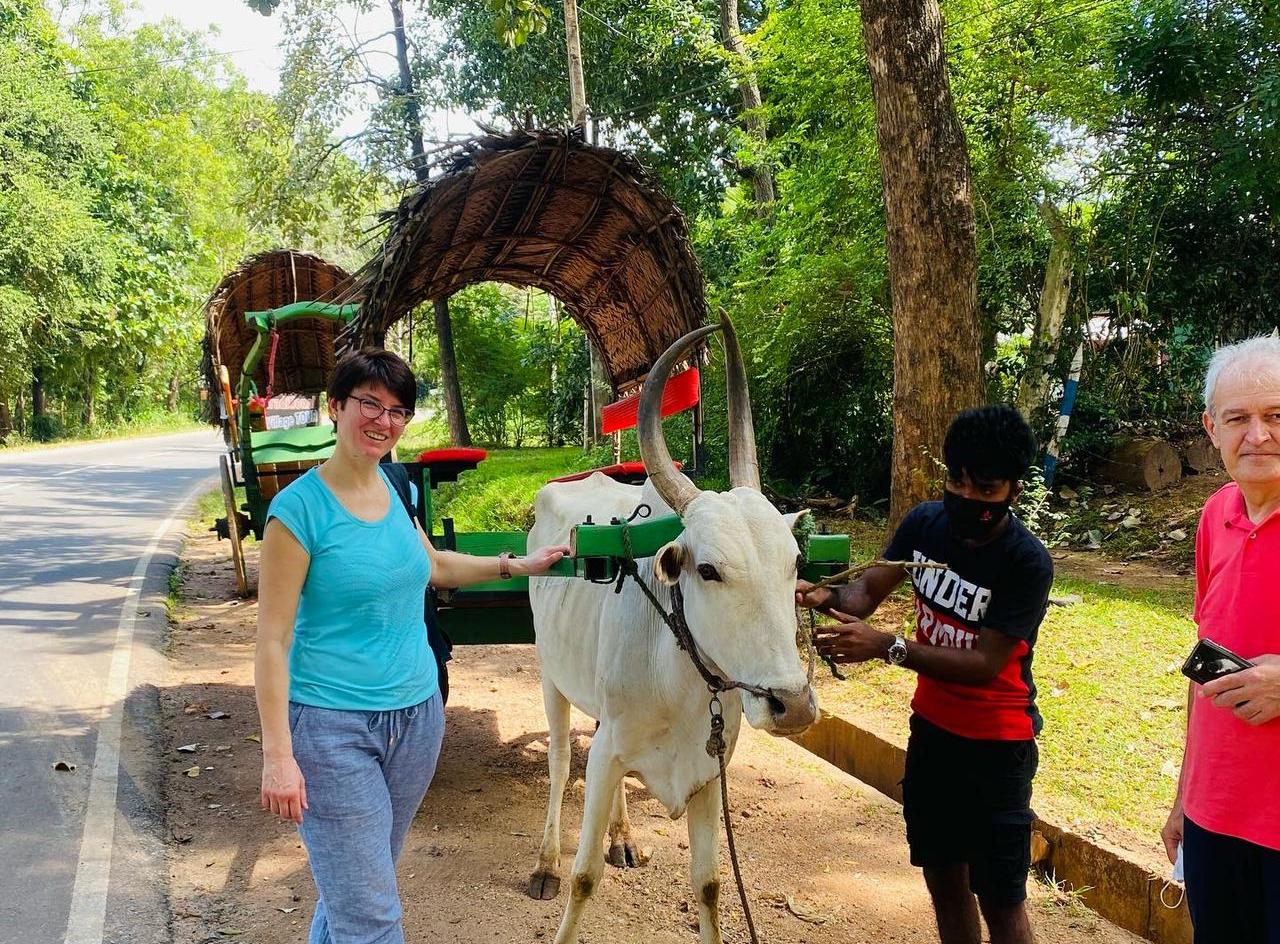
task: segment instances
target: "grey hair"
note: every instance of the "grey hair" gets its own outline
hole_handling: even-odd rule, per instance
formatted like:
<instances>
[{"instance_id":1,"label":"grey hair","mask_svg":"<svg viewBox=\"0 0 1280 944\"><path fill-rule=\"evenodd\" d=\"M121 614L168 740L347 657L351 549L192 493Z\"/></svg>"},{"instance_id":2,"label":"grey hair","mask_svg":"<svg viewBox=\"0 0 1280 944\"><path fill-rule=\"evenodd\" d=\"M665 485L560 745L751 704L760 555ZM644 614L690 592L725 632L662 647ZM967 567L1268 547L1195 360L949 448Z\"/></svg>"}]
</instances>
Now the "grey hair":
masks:
<instances>
[{"instance_id":1,"label":"grey hair","mask_svg":"<svg viewBox=\"0 0 1280 944\"><path fill-rule=\"evenodd\" d=\"M1206 411L1213 413L1212 399L1219 379L1223 372L1233 369L1247 361L1268 360L1272 362L1276 373L1280 373L1280 336L1275 333L1267 336L1258 336L1223 347L1216 351L1209 363L1206 372L1203 391Z\"/></svg>"}]
</instances>

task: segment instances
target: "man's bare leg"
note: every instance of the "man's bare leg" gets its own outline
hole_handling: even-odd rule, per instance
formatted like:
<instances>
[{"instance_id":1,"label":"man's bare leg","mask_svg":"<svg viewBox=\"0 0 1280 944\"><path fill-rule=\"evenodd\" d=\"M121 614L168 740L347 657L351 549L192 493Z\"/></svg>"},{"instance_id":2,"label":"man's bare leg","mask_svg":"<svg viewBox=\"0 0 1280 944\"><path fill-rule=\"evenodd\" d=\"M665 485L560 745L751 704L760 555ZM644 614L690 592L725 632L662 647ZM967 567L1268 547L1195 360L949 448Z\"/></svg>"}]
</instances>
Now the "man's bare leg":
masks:
<instances>
[{"instance_id":1,"label":"man's bare leg","mask_svg":"<svg viewBox=\"0 0 1280 944\"><path fill-rule=\"evenodd\" d=\"M1020 902L1015 905L997 905L979 900L981 911L990 932L991 944L1033 944L1034 938L1024 902Z\"/></svg>"},{"instance_id":2,"label":"man's bare leg","mask_svg":"<svg viewBox=\"0 0 1280 944\"><path fill-rule=\"evenodd\" d=\"M981 944L979 915L976 900L969 887L968 865L956 864L944 866L924 867L923 871L926 884L932 899L941 944ZM991 944L997 944L994 936Z\"/></svg>"}]
</instances>

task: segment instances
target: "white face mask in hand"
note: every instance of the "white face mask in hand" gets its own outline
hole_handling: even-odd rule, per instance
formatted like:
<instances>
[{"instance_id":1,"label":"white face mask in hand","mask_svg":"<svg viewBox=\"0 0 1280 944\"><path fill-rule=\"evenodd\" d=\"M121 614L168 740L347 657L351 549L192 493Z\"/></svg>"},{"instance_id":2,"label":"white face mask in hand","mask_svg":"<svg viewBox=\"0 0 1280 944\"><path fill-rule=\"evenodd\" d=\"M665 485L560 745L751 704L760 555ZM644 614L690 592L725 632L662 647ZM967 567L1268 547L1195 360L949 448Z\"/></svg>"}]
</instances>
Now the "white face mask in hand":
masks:
<instances>
[{"instance_id":1,"label":"white face mask in hand","mask_svg":"<svg viewBox=\"0 0 1280 944\"><path fill-rule=\"evenodd\" d=\"M1160 900L1162 905L1171 910L1176 909L1181 906L1185 897L1184 880L1184 868L1183 845L1179 843L1174 863L1172 869L1170 879L1165 882L1160 892ZM1166 897L1171 887L1176 888L1178 892L1177 900L1171 903Z\"/></svg>"}]
</instances>

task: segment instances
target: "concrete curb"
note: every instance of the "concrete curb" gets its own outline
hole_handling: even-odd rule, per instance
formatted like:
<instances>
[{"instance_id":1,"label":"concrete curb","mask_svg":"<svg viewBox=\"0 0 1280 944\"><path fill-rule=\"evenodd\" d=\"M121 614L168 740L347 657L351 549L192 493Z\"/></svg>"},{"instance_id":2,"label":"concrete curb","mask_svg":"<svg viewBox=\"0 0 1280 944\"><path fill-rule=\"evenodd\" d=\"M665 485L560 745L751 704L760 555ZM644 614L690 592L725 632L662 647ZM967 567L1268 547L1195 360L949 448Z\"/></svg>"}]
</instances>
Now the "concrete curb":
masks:
<instances>
[{"instance_id":1,"label":"concrete curb","mask_svg":"<svg viewBox=\"0 0 1280 944\"><path fill-rule=\"evenodd\" d=\"M1076 892L1087 906L1112 923L1157 944L1192 944L1191 924L1185 900L1175 909L1166 908L1159 900L1165 877L1151 873L1148 869L1063 828L1037 818L1033 834L1033 857L1037 869ZM905 750L837 715L822 710L818 721L807 731L791 740L899 803L903 800L900 785L904 770Z\"/></svg>"}]
</instances>

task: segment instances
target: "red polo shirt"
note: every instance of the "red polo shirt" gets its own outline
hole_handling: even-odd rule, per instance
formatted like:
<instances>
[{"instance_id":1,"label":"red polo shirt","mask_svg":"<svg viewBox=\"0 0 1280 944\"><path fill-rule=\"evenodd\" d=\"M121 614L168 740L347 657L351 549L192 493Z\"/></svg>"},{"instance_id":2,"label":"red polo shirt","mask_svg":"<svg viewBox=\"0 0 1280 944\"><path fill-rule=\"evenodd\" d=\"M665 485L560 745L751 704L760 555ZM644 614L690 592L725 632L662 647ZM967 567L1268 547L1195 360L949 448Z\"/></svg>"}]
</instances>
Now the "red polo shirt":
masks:
<instances>
[{"instance_id":1,"label":"red polo shirt","mask_svg":"<svg viewBox=\"0 0 1280 944\"><path fill-rule=\"evenodd\" d=\"M1239 488L1232 482L1211 496L1204 508L1197 533L1195 618L1200 638L1208 638L1245 658L1280 652L1280 617L1275 584L1280 575L1280 513L1274 513L1258 525L1249 520ZM1183 778L1183 804L1186 815L1203 828L1280 851L1280 718L1256 727L1237 719L1232 712L1200 697L1198 687L1191 708Z\"/></svg>"}]
</instances>

